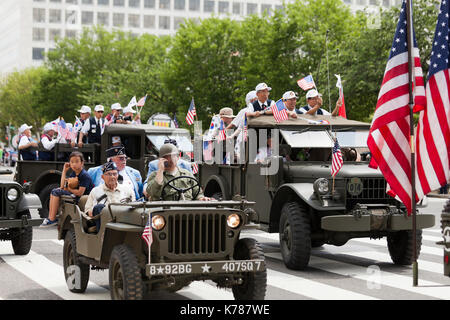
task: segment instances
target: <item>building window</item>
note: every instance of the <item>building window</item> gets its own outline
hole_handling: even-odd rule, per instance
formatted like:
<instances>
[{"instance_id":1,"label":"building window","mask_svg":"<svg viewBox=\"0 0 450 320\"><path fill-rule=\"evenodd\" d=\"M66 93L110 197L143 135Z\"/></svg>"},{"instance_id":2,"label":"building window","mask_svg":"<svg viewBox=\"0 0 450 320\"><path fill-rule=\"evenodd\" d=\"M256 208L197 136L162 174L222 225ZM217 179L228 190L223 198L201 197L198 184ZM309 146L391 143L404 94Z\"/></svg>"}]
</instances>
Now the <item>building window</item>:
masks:
<instances>
[{"instance_id":1,"label":"building window","mask_svg":"<svg viewBox=\"0 0 450 320\"><path fill-rule=\"evenodd\" d=\"M78 4L78 0L66 0L66 3L73 4Z\"/></svg>"},{"instance_id":2,"label":"building window","mask_svg":"<svg viewBox=\"0 0 450 320\"><path fill-rule=\"evenodd\" d=\"M272 5L262 4L261 7L261 13L263 14L265 12L269 15L271 15L272 11Z\"/></svg>"},{"instance_id":3,"label":"building window","mask_svg":"<svg viewBox=\"0 0 450 320\"><path fill-rule=\"evenodd\" d=\"M50 2L59 3L61 3L61 0L50 0Z\"/></svg>"},{"instance_id":4,"label":"building window","mask_svg":"<svg viewBox=\"0 0 450 320\"><path fill-rule=\"evenodd\" d=\"M257 4L253 3L247 3L247 15L249 15L256 14L257 12Z\"/></svg>"},{"instance_id":5,"label":"building window","mask_svg":"<svg viewBox=\"0 0 450 320\"><path fill-rule=\"evenodd\" d=\"M128 5L129 7L134 8L140 8L140 0L129 0Z\"/></svg>"},{"instance_id":6,"label":"building window","mask_svg":"<svg viewBox=\"0 0 450 320\"><path fill-rule=\"evenodd\" d=\"M373 5L377 6L378 4L378 0L369 0L369 5Z\"/></svg>"},{"instance_id":7,"label":"building window","mask_svg":"<svg viewBox=\"0 0 450 320\"><path fill-rule=\"evenodd\" d=\"M124 23L125 15L121 13L114 13L113 16L113 26L118 27L123 27L124 25Z\"/></svg>"},{"instance_id":8,"label":"building window","mask_svg":"<svg viewBox=\"0 0 450 320\"><path fill-rule=\"evenodd\" d=\"M214 12L215 2L211 0L204 0L204 12L209 13L210 13Z\"/></svg>"},{"instance_id":9,"label":"building window","mask_svg":"<svg viewBox=\"0 0 450 320\"><path fill-rule=\"evenodd\" d=\"M41 8L33 8L33 22L41 23L42 22L46 22L46 14L45 9Z\"/></svg>"},{"instance_id":10,"label":"building window","mask_svg":"<svg viewBox=\"0 0 450 320\"><path fill-rule=\"evenodd\" d=\"M358 5L360 5L365 6L367 2L365 1L367 0L357 0Z\"/></svg>"},{"instance_id":11,"label":"building window","mask_svg":"<svg viewBox=\"0 0 450 320\"><path fill-rule=\"evenodd\" d=\"M221 1L219 1L219 4L218 9L219 13L229 13L229 2Z\"/></svg>"},{"instance_id":12,"label":"building window","mask_svg":"<svg viewBox=\"0 0 450 320\"><path fill-rule=\"evenodd\" d=\"M78 17L77 16L77 11L73 10L66 10L66 24L76 24L77 22Z\"/></svg>"},{"instance_id":13,"label":"building window","mask_svg":"<svg viewBox=\"0 0 450 320\"><path fill-rule=\"evenodd\" d=\"M241 7L242 9L242 4L239 2L234 2L232 6L232 13L237 15L241 15L242 14Z\"/></svg>"},{"instance_id":14,"label":"building window","mask_svg":"<svg viewBox=\"0 0 450 320\"><path fill-rule=\"evenodd\" d=\"M82 4L92 5L93 4L93 0L82 0Z\"/></svg>"},{"instance_id":15,"label":"building window","mask_svg":"<svg viewBox=\"0 0 450 320\"><path fill-rule=\"evenodd\" d=\"M61 37L61 30L57 29L50 29L49 32L49 40L51 41L55 41L59 38Z\"/></svg>"},{"instance_id":16,"label":"building window","mask_svg":"<svg viewBox=\"0 0 450 320\"><path fill-rule=\"evenodd\" d=\"M33 28L33 41L45 41L45 29L43 28Z\"/></svg>"},{"instance_id":17,"label":"building window","mask_svg":"<svg viewBox=\"0 0 450 320\"><path fill-rule=\"evenodd\" d=\"M118 6L123 7L124 5L125 0L114 0L113 4L115 5L113 6Z\"/></svg>"},{"instance_id":18,"label":"building window","mask_svg":"<svg viewBox=\"0 0 450 320\"><path fill-rule=\"evenodd\" d=\"M283 6L281 5L275 5L275 10L279 11L283 11Z\"/></svg>"},{"instance_id":19,"label":"building window","mask_svg":"<svg viewBox=\"0 0 450 320\"><path fill-rule=\"evenodd\" d=\"M128 17L128 27L136 28L140 28L140 16L137 14L129 14Z\"/></svg>"},{"instance_id":20,"label":"building window","mask_svg":"<svg viewBox=\"0 0 450 320\"><path fill-rule=\"evenodd\" d=\"M94 17L93 12L82 11L81 16L82 24L86 25L90 25L93 24L93 19Z\"/></svg>"},{"instance_id":21,"label":"building window","mask_svg":"<svg viewBox=\"0 0 450 320\"><path fill-rule=\"evenodd\" d=\"M97 24L107 26L109 26L109 13L107 12L98 12L97 15Z\"/></svg>"},{"instance_id":22,"label":"building window","mask_svg":"<svg viewBox=\"0 0 450 320\"><path fill-rule=\"evenodd\" d=\"M159 16L159 29L168 30L170 29L170 17L168 16Z\"/></svg>"},{"instance_id":23,"label":"building window","mask_svg":"<svg viewBox=\"0 0 450 320\"><path fill-rule=\"evenodd\" d=\"M43 48L32 48L32 56L33 60L42 60L44 59L44 55L45 49Z\"/></svg>"},{"instance_id":24,"label":"building window","mask_svg":"<svg viewBox=\"0 0 450 320\"><path fill-rule=\"evenodd\" d=\"M344 3L351 4L352 4L352 0L344 0ZM373 0L375 1L377 0Z\"/></svg>"},{"instance_id":25,"label":"building window","mask_svg":"<svg viewBox=\"0 0 450 320\"><path fill-rule=\"evenodd\" d=\"M159 9L165 9L170 10L170 0L160 0L159 3Z\"/></svg>"},{"instance_id":26,"label":"building window","mask_svg":"<svg viewBox=\"0 0 450 320\"><path fill-rule=\"evenodd\" d=\"M62 11L58 9L49 9L49 22L52 23L61 23L62 19Z\"/></svg>"},{"instance_id":27,"label":"building window","mask_svg":"<svg viewBox=\"0 0 450 320\"><path fill-rule=\"evenodd\" d=\"M200 9L200 0L189 0L189 10L192 11L199 11Z\"/></svg>"},{"instance_id":28,"label":"building window","mask_svg":"<svg viewBox=\"0 0 450 320\"><path fill-rule=\"evenodd\" d=\"M155 16L153 15L144 15L144 28L151 29L155 28Z\"/></svg>"},{"instance_id":29,"label":"building window","mask_svg":"<svg viewBox=\"0 0 450 320\"><path fill-rule=\"evenodd\" d=\"M99 5L109 6L109 0L98 0L97 4L98 2L98 6Z\"/></svg>"},{"instance_id":30,"label":"building window","mask_svg":"<svg viewBox=\"0 0 450 320\"><path fill-rule=\"evenodd\" d=\"M144 8L155 8L155 0L144 0Z\"/></svg>"},{"instance_id":31,"label":"building window","mask_svg":"<svg viewBox=\"0 0 450 320\"><path fill-rule=\"evenodd\" d=\"M174 17L174 29L176 30L180 28L180 27L184 22L184 18L182 17Z\"/></svg>"},{"instance_id":32,"label":"building window","mask_svg":"<svg viewBox=\"0 0 450 320\"><path fill-rule=\"evenodd\" d=\"M174 9L177 10L185 10L185 0L175 0L174 3Z\"/></svg>"},{"instance_id":33,"label":"building window","mask_svg":"<svg viewBox=\"0 0 450 320\"><path fill-rule=\"evenodd\" d=\"M65 36L68 38L75 38L77 33L76 30L66 30L65 32Z\"/></svg>"},{"instance_id":34,"label":"building window","mask_svg":"<svg viewBox=\"0 0 450 320\"><path fill-rule=\"evenodd\" d=\"M383 0L383 6L388 8L389 6L390 8L390 1L388 0Z\"/></svg>"},{"instance_id":35,"label":"building window","mask_svg":"<svg viewBox=\"0 0 450 320\"><path fill-rule=\"evenodd\" d=\"M45 0L32 0L35 2L45 2Z\"/></svg>"}]
</instances>

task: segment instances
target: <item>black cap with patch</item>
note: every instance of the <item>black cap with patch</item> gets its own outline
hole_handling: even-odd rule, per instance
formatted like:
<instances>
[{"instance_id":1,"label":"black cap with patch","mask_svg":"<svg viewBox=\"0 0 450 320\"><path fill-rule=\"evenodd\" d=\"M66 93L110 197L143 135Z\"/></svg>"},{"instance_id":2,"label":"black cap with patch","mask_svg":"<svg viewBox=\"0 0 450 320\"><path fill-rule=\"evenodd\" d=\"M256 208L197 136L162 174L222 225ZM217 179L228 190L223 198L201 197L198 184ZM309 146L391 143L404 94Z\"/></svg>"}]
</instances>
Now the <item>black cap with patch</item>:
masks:
<instances>
[{"instance_id":1,"label":"black cap with patch","mask_svg":"<svg viewBox=\"0 0 450 320\"><path fill-rule=\"evenodd\" d=\"M109 158L116 156L122 155L126 155L124 146L122 145L120 146L113 147L111 148L106 150L106 157Z\"/></svg>"},{"instance_id":2,"label":"black cap with patch","mask_svg":"<svg viewBox=\"0 0 450 320\"><path fill-rule=\"evenodd\" d=\"M105 163L102 167L102 172L104 173L115 170L118 170L116 164L113 162L112 161Z\"/></svg>"}]
</instances>

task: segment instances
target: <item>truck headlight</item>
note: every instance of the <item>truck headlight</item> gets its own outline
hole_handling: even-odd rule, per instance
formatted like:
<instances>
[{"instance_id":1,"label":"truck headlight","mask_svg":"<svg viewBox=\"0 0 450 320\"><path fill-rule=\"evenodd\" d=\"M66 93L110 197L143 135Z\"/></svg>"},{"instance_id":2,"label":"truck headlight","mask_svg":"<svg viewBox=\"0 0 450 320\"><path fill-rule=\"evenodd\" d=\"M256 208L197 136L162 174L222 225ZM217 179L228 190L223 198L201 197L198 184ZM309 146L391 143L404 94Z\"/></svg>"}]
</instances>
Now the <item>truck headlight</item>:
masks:
<instances>
[{"instance_id":1,"label":"truck headlight","mask_svg":"<svg viewBox=\"0 0 450 320\"><path fill-rule=\"evenodd\" d=\"M19 192L16 188L12 187L7 192L7 197L9 201L13 202L17 200L19 196Z\"/></svg>"},{"instance_id":2,"label":"truck headlight","mask_svg":"<svg viewBox=\"0 0 450 320\"><path fill-rule=\"evenodd\" d=\"M320 195L324 195L328 193L329 191L329 183L328 179L324 178L320 178L316 180L313 185L314 191Z\"/></svg>"},{"instance_id":3,"label":"truck headlight","mask_svg":"<svg viewBox=\"0 0 450 320\"><path fill-rule=\"evenodd\" d=\"M159 215L156 215L152 217L152 228L158 231L163 229L165 225L165 220L163 216Z\"/></svg>"},{"instance_id":4,"label":"truck headlight","mask_svg":"<svg viewBox=\"0 0 450 320\"><path fill-rule=\"evenodd\" d=\"M236 228L240 225L241 219L239 215L237 214L232 214L227 217L227 225L231 228Z\"/></svg>"}]
</instances>

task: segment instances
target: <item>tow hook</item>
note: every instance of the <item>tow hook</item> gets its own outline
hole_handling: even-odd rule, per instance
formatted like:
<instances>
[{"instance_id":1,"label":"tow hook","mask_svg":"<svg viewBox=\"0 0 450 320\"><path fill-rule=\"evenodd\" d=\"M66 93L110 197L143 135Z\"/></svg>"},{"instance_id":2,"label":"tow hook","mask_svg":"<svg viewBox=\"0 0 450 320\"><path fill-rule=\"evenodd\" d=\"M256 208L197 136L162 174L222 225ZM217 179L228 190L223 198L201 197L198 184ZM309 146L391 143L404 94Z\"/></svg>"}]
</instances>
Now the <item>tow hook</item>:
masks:
<instances>
[{"instance_id":1,"label":"tow hook","mask_svg":"<svg viewBox=\"0 0 450 320\"><path fill-rule=\"evenodd\" d=\"M23 215L22 218L22 227L28 227L29 225L28 217L25 215Z\"/></svg>"}]
</instances>

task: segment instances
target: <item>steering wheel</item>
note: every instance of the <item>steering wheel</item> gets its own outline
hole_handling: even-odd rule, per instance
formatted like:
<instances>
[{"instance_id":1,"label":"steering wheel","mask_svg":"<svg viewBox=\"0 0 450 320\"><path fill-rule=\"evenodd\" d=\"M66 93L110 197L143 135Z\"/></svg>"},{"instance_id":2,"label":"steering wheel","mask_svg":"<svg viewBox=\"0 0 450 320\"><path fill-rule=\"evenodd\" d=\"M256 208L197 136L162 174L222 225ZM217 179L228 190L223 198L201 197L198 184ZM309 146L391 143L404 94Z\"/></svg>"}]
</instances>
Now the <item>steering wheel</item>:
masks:
<instances>
[{"instance_id":1,"label":"steering wheel","mask_svg":"<svg viewBox=\"0 0 450 320\"><path fill-rule=\"evenodd\" d=\"M200 187L199 182L196 178L189 176L182 175L171 179L166 183L164 185L162 188L161 196L161 200L164 200L165 188L168 187L175 190L177 192L178 196L179 197L175 200L177 201L181 199L181 195L197 187L197 191L193 194L193 199L196 199L200 192ZM191 180L194 184L187 188L179 188L173 185L173 182L180 179L187 179Z\"/></svg>"}]
</instances>

